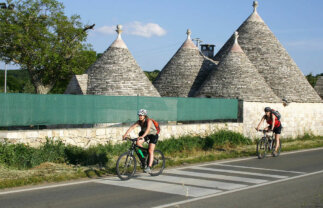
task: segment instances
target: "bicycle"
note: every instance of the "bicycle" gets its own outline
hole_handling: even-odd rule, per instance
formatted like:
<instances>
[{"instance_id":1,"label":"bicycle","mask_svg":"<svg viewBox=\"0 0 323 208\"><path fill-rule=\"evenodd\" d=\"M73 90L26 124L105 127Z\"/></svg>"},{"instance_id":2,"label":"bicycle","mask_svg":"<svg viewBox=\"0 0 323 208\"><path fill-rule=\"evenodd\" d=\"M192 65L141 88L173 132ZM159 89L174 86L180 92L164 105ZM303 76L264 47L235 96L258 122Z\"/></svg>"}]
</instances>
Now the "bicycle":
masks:
<instances>
[{"instance_id":1,"label":"bicycle","mask_svg":"<svg viewBox=\"0 0 323 208\"><path fill-rule=\"evenodd\" d=\"M116 169L118 177L122 180L128 180L132 177L133 177L136 172L137 166L137 162L134 152L137 156L140 162L140 167L144 170L148 165L149 161L149 157L148 148L141 147L137 145L136 144L137 138L133 138L135 139L129 139L132 143L128 151L120 155L117 161L116 165ZM163 152L155 149L154 152L154 158L150 173L148 173L152 176L156 176L160 175L165 167L165 158Z\"/></svg>"},{"instance_id":2,"label":"bicycle","mask_svg":"<svg viewBox=\"0 0 323 208\"><path fill-rule=\"evenodd\" d=\"M259 159L262 159L266 157L266 153L272 151L272 155L277 157L278 156L280 155L281 149L281 141L280 139L279 147L276 153L276 155L274 155L274 153L276 146L276 140L274 136L275 135L273 132L271 136L267 135L268 131L266 130L260 130L258 131L263 132L264 135L263 136L257 143L257 155Z\"/></svg>"}]
</instances>

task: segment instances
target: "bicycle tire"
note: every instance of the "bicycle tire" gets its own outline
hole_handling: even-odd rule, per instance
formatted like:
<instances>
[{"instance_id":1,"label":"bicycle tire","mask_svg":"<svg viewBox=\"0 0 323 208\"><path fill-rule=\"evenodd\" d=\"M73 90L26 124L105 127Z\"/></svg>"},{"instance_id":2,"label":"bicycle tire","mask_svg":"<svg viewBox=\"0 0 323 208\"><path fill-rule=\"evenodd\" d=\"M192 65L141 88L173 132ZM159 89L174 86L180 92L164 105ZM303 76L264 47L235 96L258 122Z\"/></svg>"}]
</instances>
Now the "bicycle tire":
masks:
<instances>
[{"instance_id":1,"label":"bicycle tire","mask_svg":"<svg viewBox=\"0 0 323 208\"><path fill-rule=\"evenodd\" d=\"M125 152L119 156L119 157L116 164L116 169L118 177L122 180L128 180L132 177L133 177L136 171L137 162L135 156L130 154L129 150L128 152Z\"/></svg>"},{"instance_id":2,"label":"bicycle tire","mask_svg":"<svg viewBox=\"0 0 323 208\"><path fill-rule=\"evenodd\" d=\"M257 143L257 155L259 159L261 159L265 158L267 150L268 144L268 140L264 137L260 139Z\"/></svg>"},{"instance_id":3,"label":"bicycle tire","mask_svg":"<svg viewBox=\"0 0 323 208\"><path fill-rule=\"evenodd\" d=\"M165 167L165 158L163 153L161 152L163 151L158 150L154 150L154 157L153 164L151 168L151 172L150 175L152 176L156 176L160 175L163 171L163 170Z\"/></svg>"},{"instance_id":4,"label":"bicycle tire","mask_svg":"<svg viewBox=\"0 0 323 208\"><path fill-rule=\"evenodd\" d=\"M274 157L278 157L279 156L281 151L282 142L280 139L278 151L276 152L276 156ZM276 147L276 138L273 142L273 148L272 153L274 156L274 152Z\"/></svg>"}]
</instances>

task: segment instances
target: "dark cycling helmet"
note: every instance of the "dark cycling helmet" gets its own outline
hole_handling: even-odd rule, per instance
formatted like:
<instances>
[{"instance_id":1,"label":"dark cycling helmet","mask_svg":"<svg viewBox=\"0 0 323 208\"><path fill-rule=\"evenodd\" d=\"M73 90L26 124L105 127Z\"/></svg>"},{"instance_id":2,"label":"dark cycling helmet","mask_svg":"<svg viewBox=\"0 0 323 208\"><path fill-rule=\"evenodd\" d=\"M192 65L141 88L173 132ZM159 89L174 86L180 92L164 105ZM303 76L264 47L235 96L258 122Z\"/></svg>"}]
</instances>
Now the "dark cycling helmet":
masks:
<instances>
[{"instance_id":1,"label":"dark cycling helmet","mask_svg":"<svg viewBox=\"0 0 323 208\"><path fill-rule=\"evenodd\" d=\"M271 112L273 110L269 107L265 107L264 111L267 112Z\"/></svg>"}]
</instances>

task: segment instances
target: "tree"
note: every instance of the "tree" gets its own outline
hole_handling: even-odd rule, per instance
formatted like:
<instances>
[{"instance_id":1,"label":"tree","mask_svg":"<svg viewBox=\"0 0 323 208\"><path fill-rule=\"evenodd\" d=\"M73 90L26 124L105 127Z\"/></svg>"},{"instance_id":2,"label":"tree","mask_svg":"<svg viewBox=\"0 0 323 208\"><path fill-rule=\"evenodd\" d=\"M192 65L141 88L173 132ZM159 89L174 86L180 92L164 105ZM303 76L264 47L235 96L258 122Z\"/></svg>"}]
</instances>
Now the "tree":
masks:
<instances>
[{"instance_id":1,"label":"tree","mask_svg":"<svg viewBox=\"0 0 323 208\"><path fill-rule=\"evenodd\" d=\"M156 69L156 70L150 72L146 71L144 71L149 80L152 82L155 80L160 72L160 71Z\"/></svg>"},{"instance_id":2,"label":"tree","mask_svg":"<svg viewBox=\"0 0 323 208\"><path fill-rule=\"evenodd\" d=\"M312 86L313 88L316 84L317 80L319 76L323 76L323 73L315 75L315 77L311 72L310 74L306 75L306 77L308 81Z\"/></svg>"},{"instance_id":3,"label":"tree","mask_svg":"<svg viewBox=\"0 0 323 208\"><path fill-rule=\"evenodd\" d=\"M77 64L82 62L88 58L81 55L84 50L89 50L89 46L84 44L89 29L93 29L94 25L90 26L84 26L80 21L80 17L76 15L69 17L65 16L63 10L63 4L53 0L7 0L8 7L0 9L0 58L6 62L13 62L20 65L21 69L26 69L37 94L45 94L49 92L58 81L67 77L74 73L78 73L85 70L83 65Z\"/></svg>"}]
</instances>

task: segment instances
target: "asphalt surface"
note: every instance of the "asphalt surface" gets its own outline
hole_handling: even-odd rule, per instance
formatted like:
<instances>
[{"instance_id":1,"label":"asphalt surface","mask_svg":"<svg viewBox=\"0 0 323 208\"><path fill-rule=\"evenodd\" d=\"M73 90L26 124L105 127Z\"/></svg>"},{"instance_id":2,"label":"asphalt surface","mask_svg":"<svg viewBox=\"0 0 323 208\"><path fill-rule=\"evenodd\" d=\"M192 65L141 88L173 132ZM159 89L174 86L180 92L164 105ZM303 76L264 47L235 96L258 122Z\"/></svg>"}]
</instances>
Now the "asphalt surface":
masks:
<instances>
[{"instance_id":1,"label":"asphalt surface","mask_svg":"<svg viewBox=\"0 0 323 208\"><path fill-rule=\"evenodd\" d=\"M0 208L23 208L63 207L81 207L142 207L243 207L316 207L323 207L323 148L314 150L283 154L278 157L270 157L260 160L254 157L234 160L228 160L174 169L166 169L161 176L153 177L143 174L137 174L135 178L128 181L121 181L115 177L57 184L53 185L4 190L0 191Z\"/></svg>"}]
</instances>

